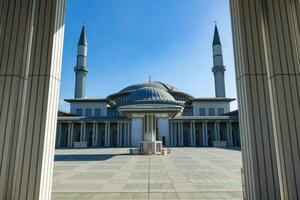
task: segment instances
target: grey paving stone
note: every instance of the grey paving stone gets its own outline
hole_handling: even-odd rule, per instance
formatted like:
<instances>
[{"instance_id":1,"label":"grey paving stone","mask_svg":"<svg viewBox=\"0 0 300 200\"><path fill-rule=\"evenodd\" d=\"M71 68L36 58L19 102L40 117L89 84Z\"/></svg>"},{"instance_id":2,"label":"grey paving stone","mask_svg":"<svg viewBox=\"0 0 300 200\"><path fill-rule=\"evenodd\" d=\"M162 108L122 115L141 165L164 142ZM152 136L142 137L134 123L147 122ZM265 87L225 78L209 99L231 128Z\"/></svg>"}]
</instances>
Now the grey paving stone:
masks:
<instances>
[{"instance_id":1,"label":"grey paving stone","mask_svg":"<svg viewBox=\"0 0 300 200\"><path fill-rule=\"evenodd\" d=\"M209 148L172 148L172 154L164 156L134 156L128 155L128 148L114 148L112 149L104 149L56 150L55 154L67 156L68 160L63 160L55 161L54 165L53 182L53 192L52 199L58 200L59 199L103 199L107 200L114 199L196 199L242 199L242 193L240 169L242 165L241 154L239 151L223 149ZM76 159L72 159L72 155L79 155L84 161L76 161ZM94 160L87 160L83 158L85 156L96 155L89 158L98 157Z\"/></svg>"}]
</instances>

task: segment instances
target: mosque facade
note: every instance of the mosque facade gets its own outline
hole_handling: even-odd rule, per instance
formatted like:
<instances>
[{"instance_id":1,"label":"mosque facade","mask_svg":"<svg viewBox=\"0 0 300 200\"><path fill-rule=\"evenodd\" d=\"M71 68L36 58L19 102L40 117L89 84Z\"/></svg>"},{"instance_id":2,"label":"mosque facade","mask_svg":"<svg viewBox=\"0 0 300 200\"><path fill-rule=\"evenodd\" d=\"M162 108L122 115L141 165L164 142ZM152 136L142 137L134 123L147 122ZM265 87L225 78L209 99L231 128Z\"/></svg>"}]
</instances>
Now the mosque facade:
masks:
<instances>
[{"instance_id":1,"label":"mosque facade","mask_svg":"<svg viewBox=\"0 0 300 200\"><path fill-rule=\"evenodd\" d=\"M77 63L74 69L75 73L75 87L74 98L64 100L70 104L70 112L59 112L56 139L56 148L90 148L113 147L137 147L141 141L161 141L163 146L172 147L240 147L240 139L238 111L230 111L230 105L235 99L226 97L224 76L226 69L223 63L222 46L217 26L215 28L212 47L214 65L212 69L215 82L215 98L196 98L191 95L184 92L171 85L161 82L153 82L141 83L129 86L120 91L102 99L94 98L87 98L85 94L86 80L88 73L87 62L87 50L88 48L85 28L83 27L78 44L77 57Z\"/></svg>"}]
</instances>

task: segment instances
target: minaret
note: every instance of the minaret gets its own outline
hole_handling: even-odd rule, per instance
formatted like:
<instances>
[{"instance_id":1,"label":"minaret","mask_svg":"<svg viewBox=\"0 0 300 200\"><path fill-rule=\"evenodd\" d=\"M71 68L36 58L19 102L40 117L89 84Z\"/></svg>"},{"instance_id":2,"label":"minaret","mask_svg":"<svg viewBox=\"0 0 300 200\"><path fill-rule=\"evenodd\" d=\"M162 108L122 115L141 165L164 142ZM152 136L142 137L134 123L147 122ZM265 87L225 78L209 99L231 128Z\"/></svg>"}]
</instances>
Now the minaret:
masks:
<instances>
[{"instance_id":1,"label":"minaret","mask_svg":"<svg viewBox=\"0 0 300 200\"><path fill-rule=\"evenodd\" d=\"M221 97L225 98L226 97L225 86L224 73L226 69L223 63L222 46L220 39L218 29L216 24L215 27L213 42L213 55L214 65L212 69L213 74L214 72L215 88L215 93L216 97Z\"/></svg>"},{"instance_id":2,"label":"minaret","mask_svg":"<svg viewBox=\"0 0 300 200\"><path fill-rule=\"evenodd\" d=\"M77 63L74 69L75 73L75 92L74 97L77 98L85 98L86 81L86 77L88 72L87 65L87 41L86 36L85 27L83 24L82 30L78 44L77 53Z\"/></svg>"}]
</instances>

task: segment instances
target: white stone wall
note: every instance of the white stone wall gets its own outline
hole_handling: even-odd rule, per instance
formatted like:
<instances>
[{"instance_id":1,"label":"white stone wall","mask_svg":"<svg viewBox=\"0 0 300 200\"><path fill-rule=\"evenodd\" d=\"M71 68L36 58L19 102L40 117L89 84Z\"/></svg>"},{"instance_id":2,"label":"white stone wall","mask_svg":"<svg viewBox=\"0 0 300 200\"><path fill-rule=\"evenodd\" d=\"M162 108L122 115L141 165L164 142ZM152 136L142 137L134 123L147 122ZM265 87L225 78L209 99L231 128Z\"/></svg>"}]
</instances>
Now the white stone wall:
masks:
<instances>
[{"instance_id":1,"label":"white stone wall","mask_svg":"<svg viewBox=\"0 0 300 200\"><path fill-rule=\"evenodd\" d=\"M95 116L95 109L101 109L101 116L103 117L107 116L107 103L105 102L80 102L76 103L71 103L70 110L71 114L76 114L76 110L78 109L82 109L82 112L83 116L86 116L86 109L92 109L92 116Z\"/></svg>"},{"instance_id":2,"label":"white stone wall","mask_svg":"<svg viewBox=\"0 0 300 200\"><path fill-rule=\"evenodd\" d=\"M158 118L157 121L157 125L159 136L159 140L162 141L162 137L165 137L165 143L166 141L165 145L168 146L169 146L169 121L167 117L162 117L164 118Z\"/></svg>"},{"instance_id":3,"label":"white stone wall","mask_svg":"<svg viewBox=\"0 0 300 200\"><path fill-rule=\"evenodd\" d=\"M132 135L131 137L132 147L137 147L140 140L141 141L142 141L143 127L143 118L132 118L132 131L131 129Z\"/></svg>"},{"instance_id":4,"label":"white stone wall","mask_svg":"<svg viewBox=\"0 0 300 200\"><path fill-rule=\"evenodd\" d=\"M193 115L195 116L199 116L200 114L200 108L205 108L206 112L206 116L208 116L209 108L214 108L215 110L215 115L218 115L218 108L222 108L224 109L224 113L229 112L230 112L230 103L228 102L193 102Z\"/></svg>"}]
</instances>

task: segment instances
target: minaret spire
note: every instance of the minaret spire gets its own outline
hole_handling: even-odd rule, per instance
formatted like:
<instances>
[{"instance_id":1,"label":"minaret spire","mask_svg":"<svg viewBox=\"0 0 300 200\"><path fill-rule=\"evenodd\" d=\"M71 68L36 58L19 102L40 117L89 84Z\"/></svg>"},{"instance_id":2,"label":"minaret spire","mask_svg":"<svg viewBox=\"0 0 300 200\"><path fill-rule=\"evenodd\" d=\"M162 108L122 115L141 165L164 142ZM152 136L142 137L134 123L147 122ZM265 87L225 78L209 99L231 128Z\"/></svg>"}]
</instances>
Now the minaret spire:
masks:
<instances>
[{"instance_id":1,"label":"minaret spire","mask_svg":"<svg viewBox=\"0 0 300 200\"><path fill-rule=\"evenodd\" d=\"M88 72L87 65L87 39L86 35L85 24L83 24L81 33L78 44L77 51L77 63L74 69L75 73L75 91L74 98L85 98L86 81L86 77Z\"/></svg>"},{"instance_id":2,"label":"minaret spire","mask_svg":"<svg viewBox=\"0 0 300 200\"><path fill-rule=\"evenodd\" d=\"M225 65L224 67L223 61L222 46L220 38L218 29L217 24L215 26L213 42L212 47L213 45L213 55L214 65L212 69L213 74L214 72L215 86L215 93L216 97L221 97L225 98L226 97L225 86L224 74L226 70Z\"/></svg>"},{"instance_id":3,"label":"minaret spire","mask_svg":"<svg viewBox=\"0 0 300 200\"><path fill-rule=\"evenodd\" d=\"M87 46L87 41L85 27L85 22L83 22L82 30L81 33L80 38L78 43L78 47L80 45Z\"/></svg>"},{"instance_id":4,"label":"minaret spire","mask_svg":"<svg viewBox=\"0 0 300 200\"><path fill-rule=\"evenodd\" d=\"M221 44L218 28L216 23L214 33L213 43L213 46L217 45L221 45Z\"/></svg>"}]
</instances>

